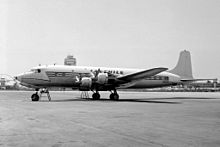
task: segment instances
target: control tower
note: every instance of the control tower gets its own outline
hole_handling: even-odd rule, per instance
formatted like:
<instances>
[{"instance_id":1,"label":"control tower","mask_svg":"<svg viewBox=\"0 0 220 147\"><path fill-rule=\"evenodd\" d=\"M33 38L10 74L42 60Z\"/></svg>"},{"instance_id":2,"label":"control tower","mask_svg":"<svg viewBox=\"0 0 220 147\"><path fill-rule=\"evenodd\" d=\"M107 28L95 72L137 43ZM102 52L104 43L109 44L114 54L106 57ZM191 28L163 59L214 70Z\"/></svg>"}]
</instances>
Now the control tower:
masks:
<instances>
[{"instance_id":1,"label":"control tower","mask_svg":"<svg viewBox=\"0 0 220 147\"><path fill-rule=\"evenodd\" d=\"M75 66L76 66L76 57L75 59L73 55L68 55L64 60L64 65Z\"/></svg>"},{"instance_id":2,"label":"control tower","mask_svg":"<svg viewBox=\"0 0 220 147\"><path fill-rule=\"evenodd\" d=\"M1 87L5 87L6 80L4 79L6 78L1 77L0 80L0 85Z\"/></svg>"}]
</instances>

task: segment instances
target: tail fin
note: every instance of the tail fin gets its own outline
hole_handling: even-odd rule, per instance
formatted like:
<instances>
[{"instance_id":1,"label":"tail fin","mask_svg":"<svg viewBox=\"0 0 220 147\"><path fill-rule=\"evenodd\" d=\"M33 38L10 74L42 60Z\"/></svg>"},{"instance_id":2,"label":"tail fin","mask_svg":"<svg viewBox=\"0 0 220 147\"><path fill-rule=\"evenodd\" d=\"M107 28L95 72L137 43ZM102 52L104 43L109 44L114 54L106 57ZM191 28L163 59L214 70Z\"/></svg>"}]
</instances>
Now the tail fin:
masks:
<instances>
[{"instance_id":1,"label":"tail fin","mask_svg":"<svg viewBox=\"0 0 220 147\"><path fill-rule=\"evenodd\" d=\"M191 56L189 51L183 50L185 51L181 51L180 54L178 62L175 68L169 71L170 72L174 74L176 74L180 76L182 80L183 79L193 79L192 71Z\"/></svg>"}]
</instances>

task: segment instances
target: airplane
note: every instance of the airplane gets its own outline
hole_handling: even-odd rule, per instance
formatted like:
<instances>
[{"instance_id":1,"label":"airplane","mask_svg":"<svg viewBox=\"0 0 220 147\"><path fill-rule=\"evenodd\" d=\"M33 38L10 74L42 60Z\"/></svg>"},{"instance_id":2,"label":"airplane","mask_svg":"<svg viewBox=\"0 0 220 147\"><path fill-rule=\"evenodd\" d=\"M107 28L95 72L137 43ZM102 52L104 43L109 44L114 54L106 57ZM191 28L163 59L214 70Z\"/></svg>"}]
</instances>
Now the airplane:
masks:
<instances>
[{"instance_id":1,"label":"airplane","mask_svg":"<svg viewBox=\"0 0 220 147\"><path fill-rule=\"evenodd\" d=\"M168 68L160 67L148 69L115 68L99 67L77 66L55 65L41 65L33 68L29 71L21 74L14 78L19 81L21 85L33 88L37 91L31 96L32 101L39 101L40 97L39 91L47 93L49 101L51 98L49 94L48 88L55 87L61 87L68 88L77 89L81 91L93 91L92 99L99 100L101 96L100 97L99 91L110 91L110 96L108 97L112 100L119 100L119 95L117 92L118 89L153 88L168 86L176 85L185 82L194 80L192 73L192 69L190 52L185 50L180 53L178 62L175 68L168 71Z\"/></svg>"}]
</instances>

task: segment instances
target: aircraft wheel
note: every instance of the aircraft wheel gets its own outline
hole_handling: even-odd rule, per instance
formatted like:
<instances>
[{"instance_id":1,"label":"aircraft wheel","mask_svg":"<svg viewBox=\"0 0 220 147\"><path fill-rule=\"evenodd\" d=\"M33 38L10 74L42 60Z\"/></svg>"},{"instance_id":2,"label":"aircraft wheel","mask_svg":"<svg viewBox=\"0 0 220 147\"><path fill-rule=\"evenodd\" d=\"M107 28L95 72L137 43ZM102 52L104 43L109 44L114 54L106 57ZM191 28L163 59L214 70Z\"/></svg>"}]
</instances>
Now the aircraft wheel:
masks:
<instances>
[{"instance_id":1,"label":"aircraft wheel","mask_svg":"<svg viewBox=\"0 0 220 147\"><path fill-rule=\"evenodd\" d=\"M119 100L119 95L116 93L111 93L110 95L110 99L113 100Z\"/></svg>"},{"instance_id":2,"label":"aircraft wheel","mask_svg":"<svg viewBox=\"0 0 220 147\"><path fill-rule=\"evenodd\" d=\"M110 97L110 100L114 100L114 93L111 93L109 97Z\"/></svg>"},{"instance_id":3,"label":"aircraft wheel","mask_svg":"<svg viewBox=\"0 0 220 147\"><path fill-rule=\"evenodd\" d=\"M35 93L31 96L32 101L39 101L39 95Z\"/></svg>"},{"instance_id":4,"label":"aircraft wheel","mask_svg":"<svg viewBox=\"0 0 220 147\"><path fill-rule=\"evenodd\" d=\"M114 95L114 100L119 100L119 96L116 92Z\"/></svg>"},{"instance_id":5,"label":"aircraft wheel","mask_svg":"<svg viewBox=\"0 0 220 147\"><path fill-rule=\"evenodd\" d=\"M94 101L95 100L99 100L100 98L100 94L98 93L93 93L92 97Z\"/></svg>"}]
</instances>

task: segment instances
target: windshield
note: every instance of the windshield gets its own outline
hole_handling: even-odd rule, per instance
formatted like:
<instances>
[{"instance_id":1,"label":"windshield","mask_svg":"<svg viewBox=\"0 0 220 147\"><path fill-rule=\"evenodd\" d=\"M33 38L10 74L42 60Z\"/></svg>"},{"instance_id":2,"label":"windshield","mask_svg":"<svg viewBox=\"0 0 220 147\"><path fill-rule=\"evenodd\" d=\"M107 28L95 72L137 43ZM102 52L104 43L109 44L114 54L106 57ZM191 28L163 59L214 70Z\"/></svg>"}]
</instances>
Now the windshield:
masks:
<instances>
[{"instance_id":1,"label":"windshield","mask_svg":"<svg viewBox=\"0 0 220 147\"><path fill-rule=\"evenodd\" d=\"M42 72L41 71L41 69L31 69L31 72L38 73Z\"/></svg>"}]
</instances>

